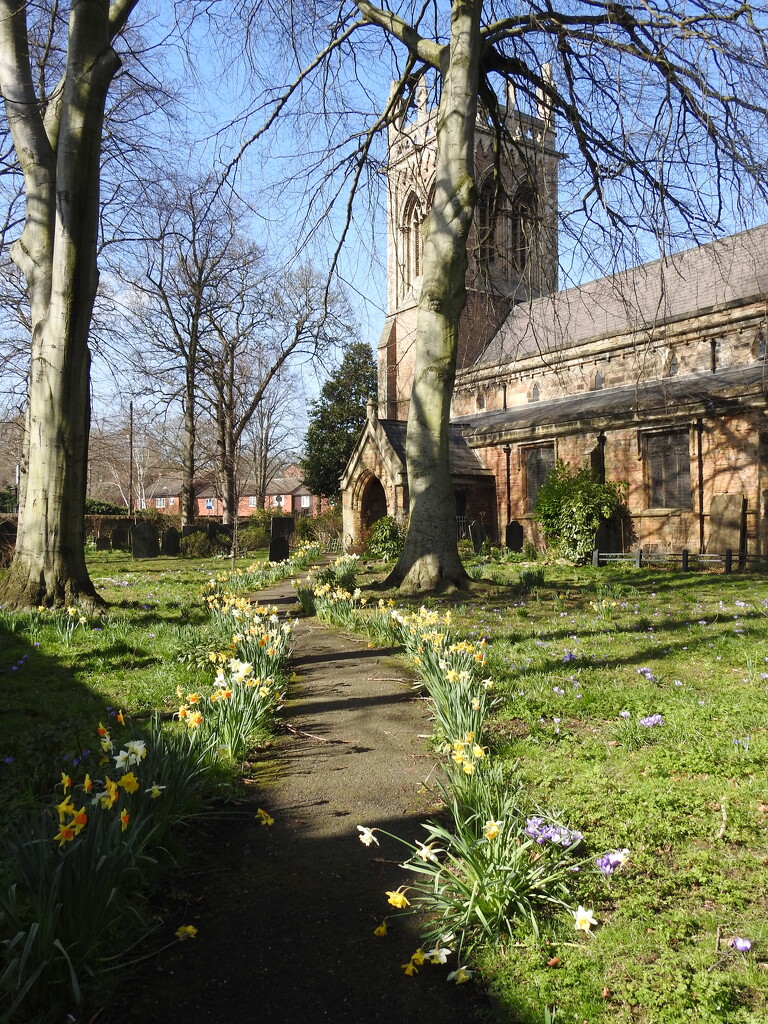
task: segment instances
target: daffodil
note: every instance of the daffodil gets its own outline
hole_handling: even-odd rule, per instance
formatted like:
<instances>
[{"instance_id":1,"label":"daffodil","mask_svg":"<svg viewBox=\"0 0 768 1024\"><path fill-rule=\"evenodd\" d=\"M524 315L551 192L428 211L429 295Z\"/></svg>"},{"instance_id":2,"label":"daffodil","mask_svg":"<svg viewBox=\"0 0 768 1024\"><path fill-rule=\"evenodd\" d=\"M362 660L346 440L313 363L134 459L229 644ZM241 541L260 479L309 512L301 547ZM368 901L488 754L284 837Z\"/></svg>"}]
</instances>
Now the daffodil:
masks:
<instances>
[{"instance_id":1,"label":"daffodil","mask_svg":"<svg viewBox=\"0 0 768 1024\"><path fill-rule=\"evenodd\" d=\"M72 779L66 772L62 771L61 774L61 782L64 792L65 792L72 787Z\"/></svg>"},{"instance_id":2,"label":"daffodil","mask_svg":"<svg viewBox=\"0 0 768 1024\"><path fill-rule=\"evenodd\" d=\"M434 844L424 844L417 840L416 843L418 848L415 855L417 856L425 862L439 862L436 853L445 852L441 850L435 851Z\"/></svg>"},{"instance_id":3,"label":"daffodil","mask_svg":"<svg viewBox=\"0 0 768 1024\"><path fill-rule=\"evenodd\" d=\"M409 963L401 965L401 966L407 976L412 976L418 973L418 971L416 967L412 961L407 962Z\"/></svg>"},{"instance_id":4,"label":"daffodil","mask_svg":"<svg viewBox=\"0 0 768 1024\"><path fill-rule=\"evenodd\" d=\"M67 825L61 824L58 833L54 836L54 840L58 840L60 848L65 842L69 842L73 840L76 833L74 827L71 825Z\"/></svg>"},{"instance_id":5,"label":"daffodil","mask_svg":"<svg viewBox=\"0 0 768 1024\"><path fill-rule=\"evenodd\" d=\"M80 810L74 812L72 820L69 824L74 827L76 835L80 833L87 823L88 817L84 806L79 809Z\"/></svg>"},{"instance_id":6,"label":"daffodil","mask_svg":"<svg viewBox=\"0 0 768 1024\"><path fill-rule=\"evenodd\" d=\"M272 826L274 823L274 818L269 815L265 810L259 808L257 811L257 816L260 820L260 823L264 826Z\"/></svg>"},{"instance_id":7,"label":"daffodil","mask_svg":"<svg viewBox=\"0 0 768 1024\"><path fill-rule=\"evenodd\" d=\"M60 821L63 821L66 816L71 815L75 813L74 805L69 797L66 795L60 804L56 805L56 809L58 813Z\"/></svg>"},{"instance_id":8,"label":"daffodil","mask_svg":"<svg viewBox=\"0 0 768 1024\"><path fill-rule=\"evenodd\" d=\"M194 925L183 925L174 933L180 942L191 938L195 938L198 930Z\"/></svg>"},{"instance_id":9,"label":"daffodil","mask_svg":"<svg viewBox=\"0 0 768 1024\"><path fill-rule=\"evenodd\" d=\"M386 895L388 896L388 903L397 908L402 909L410 905L401 887L401 888L396 891L386 891Z\"/></svg>"},{"instance_id":10,"label":"daffodil","mask_svg":"<svg viewBox=\"0 0 768 1024\"><path fill-rule=\"evenodd\" d=\"M124 832L127 828L130 821L130 814L126 809L122 809L120 816L121 826L121 830Z\"/></svg>"},{"instance_id":11,"label":"daffodil","mask_svg":"<svg viewBox=\"0 0 768 1024\"><path fill-rule=\"evenodd\" d=\"M149 793L151 799L156 799L160 797L162 792L167 786L161 786L153 782L152 786L147 790L144 791Z\"/></svg>"},{"instance_id":12,"label":"daffodil","mask_svg":"<svg viewBox=\"0 0 768 1024\"><path fill-rule=\"evenodd\" d=\"M503 826L503 821L497 821L490 819L485 824L483 828L483 833L486 839L490 841L498 837Z\"/></svg>"},{"instance_id":13,"label":"daffodil","mask_svg":"<svg viewBox=\"0 0 768 1024\"><path fill-rule=\"evenodd\" d=\"M411 958L411 962L419 966L423 964L425 959L425 955L422 948L418 948Z\"/></svg>"},{"instance_id":14,"label":"daffodil","mask_svg":"<svg viewBox=\"0 0 768 1024\"><path fill-rule=\"evenodd\" d=\"M588 933L592 927L598 924L591 909L586 909L580 905L576 911L572 911L575 921L574 927L577 930L583 931Z\"/></svg>"},{"instance_id":15,"label":"daffodil","mask_svg":"<svg viewBox=\"0 0 768 1024\"><path fill-rule=\"evenodd\" d=\"M117 785L123 788L126 793L135 793L139 788L139 781L134 772L129 772L125 774L118 780Z\"/></svg>"},{"instance_id":16,"label":"daffodil","mask_svg":"<svg viewBox=\"0 0 768 1024\"><path fill-rule=\"evenodd\" d=\"M100 721L99 723L97 733L100 738L108 738L108 731Z\"/></svg>"},{"instance_id":17,"label":"daffodil","mask_svg":"<svg viewBox=\"0 0 768 1024\"><path fill-rule=\"evenodd\" d=\"M93 783L88 773L86 773L82 785L84 792L89 793L91 792L93 787Z\"/></svg>"},{"instance_id":18,"label":"daffodil","mask_svg":"<svg viewBox=\"0 0 768 1024\"><path fill-rule=\"evenodd\" d=\"M465 967L459 967L456 971L450 972L447 978L448 981L455 980L456 984L460 984L471 980L473 972Z\"/></svg>"},{"instance_id":19,"label":"daffodil","mask_svg":"<svg viewBox=\"0 0 768 1024\"><path fill-rule=\"evenodd\" d=\"M373 934L378 937L382 937L387 935L387 925L386 921L382 921L382 923L374 930Z\"/></svg>"},{"instance_id":20,"label":"daffodil","mask_svg":"<svg viewBox=\"0 0 768 1024\"><path fill-rule=\"evenodd\" d=\"M373 843L380 845L378 840L375 838L373 829L358 824L357 828L361 834L358 838L365 846L369 846Z\"/></svg>"},{"instance_id":21,"label":"daffodil","mask_svg":"<svg viewBox=\"0 0 768 1024\"><path fill-rule=\"evenodd\" d=\"M121 708L116 715L116 719L119 724L124 725L125 723L123 713Z\"/></svg>"},{"instance_id":22,"label":"daffodil","mask_svg":"<svg viewBox=\"0 0 768 1024\"><path fill-rule=\"evenodd\" d=\"M426 955L433 964L445 964L452 951L450 948L438 946L427 952Z\"/></svg>"}]
</instances>

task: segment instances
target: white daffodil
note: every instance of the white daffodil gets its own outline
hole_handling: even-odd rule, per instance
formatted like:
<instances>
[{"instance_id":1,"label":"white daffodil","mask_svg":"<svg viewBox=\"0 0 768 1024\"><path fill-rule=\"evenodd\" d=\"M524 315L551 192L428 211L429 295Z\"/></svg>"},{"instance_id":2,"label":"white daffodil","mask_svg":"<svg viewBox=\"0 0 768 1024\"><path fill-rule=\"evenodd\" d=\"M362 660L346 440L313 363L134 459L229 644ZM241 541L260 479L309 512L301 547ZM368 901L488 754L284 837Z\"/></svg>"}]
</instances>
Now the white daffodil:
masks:
<instances>
[{"instance_id":1,"label":"white daffodil","mask_svg":"<svg viewBox=\"0 0 768 1024\"><path fill-rule=\"evenodd\" d=\"M364 845L369 846L373 843L380 846L379 842L373 834L374 830L370 828L360 825L356 826L361 835L358 837Z\"/></svg>"},{"instance_id":2,"label":"white daffodil","mask_svg":"<svg viewBox=\"0 0 768 1024\"><path fill-rule=\"evenodd\" d=\"M445 964L449 955L452 953L452 949L445 947L436 947L425 954L427 958L429 958L433 964Z\"/></svg>"}]
</instances>

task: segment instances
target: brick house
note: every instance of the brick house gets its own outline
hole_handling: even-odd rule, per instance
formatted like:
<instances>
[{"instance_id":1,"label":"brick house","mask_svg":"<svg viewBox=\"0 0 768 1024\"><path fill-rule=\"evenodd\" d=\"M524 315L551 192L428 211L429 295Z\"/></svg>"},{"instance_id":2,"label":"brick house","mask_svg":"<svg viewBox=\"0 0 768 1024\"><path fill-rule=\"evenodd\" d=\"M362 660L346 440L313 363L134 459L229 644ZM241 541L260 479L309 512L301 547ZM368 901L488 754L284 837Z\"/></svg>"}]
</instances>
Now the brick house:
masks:
<instances>
[{"instance_id":1,"label":"brick house","mask_svg":"<svg viewBox=\"0 0 768 1024\"><path fill-rule=\"evenodd\" d=\"M542 109L536 119L510 108L506 115L519 121L517 135L542 149L536 195L527 184L520 204L513 198L502 237L493 236L491 250L482 235L484 182L490 156L482 129L476 156L480 198L469 252L468 305L462 319L451 425L451 467L459 514L482 519L494 539L504 539L509 523L521 525L525 537L540 542L532 513L539 487L558 458L577 468L589 463L601 479L627 482L630 524L615 546L704 551L718 543L716 521L724 502L741 517L739 549L761 555L768 549L768 401L766 354L768 308L767 225L570 289L556 291L555 203L557 163L552 127ZM429 196L435 165L422 154L429 149L432 116L420 108L416 121L391 136L388 187L388 310L379 345L379 397L343 477L344 539L350 544L381 514L407 517L408 499L403 447L417 303L420 236L412 231L414 199ZM491 252L494 289L483 294L482 265ZM517 196L514 166L506 169L509 196ZM527 233L535 221L536 237Z\"/></svg>"},{"instance_id":2,"label":"brick house","mask_svg":"<svg viewBox=\"0 0 768 1024\"><path fill-rule=\"evenodd\" d=\"M268 484L264 502L260 501L255 483L247 480L243 483L238 501L238 518L245 518L263 508L269 510L281 509L284 513L296 516L305 515L316 517L321 511L320 499L312 495L304 484L299 468L294 466L290 466ZM208 517L222 518L223 506L214 483L206 483L197 492L197 516L202 519Z\"/></svg>"}]
</instances>

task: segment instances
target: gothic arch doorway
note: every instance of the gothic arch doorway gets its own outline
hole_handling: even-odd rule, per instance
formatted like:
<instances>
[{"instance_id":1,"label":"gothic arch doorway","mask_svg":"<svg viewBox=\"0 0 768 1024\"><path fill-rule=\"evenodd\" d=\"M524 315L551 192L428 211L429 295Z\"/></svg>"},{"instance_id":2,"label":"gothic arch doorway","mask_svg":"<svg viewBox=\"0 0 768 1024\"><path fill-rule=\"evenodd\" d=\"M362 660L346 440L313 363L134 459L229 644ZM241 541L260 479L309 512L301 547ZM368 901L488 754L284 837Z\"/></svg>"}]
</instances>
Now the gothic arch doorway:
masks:
<instances>
[{"instance_id":1,"label":"gothic arch doorway","mask_svg":"<svg viewBox=\"0 0 768 1024\"><path fill-rule=\"evenodd\" d=\"M379 479L372 475L366 483L361 499L360 511L362 527L369 527L377 521L387 515L387 504L385 491Z\"/></svg>"}]
</instances>

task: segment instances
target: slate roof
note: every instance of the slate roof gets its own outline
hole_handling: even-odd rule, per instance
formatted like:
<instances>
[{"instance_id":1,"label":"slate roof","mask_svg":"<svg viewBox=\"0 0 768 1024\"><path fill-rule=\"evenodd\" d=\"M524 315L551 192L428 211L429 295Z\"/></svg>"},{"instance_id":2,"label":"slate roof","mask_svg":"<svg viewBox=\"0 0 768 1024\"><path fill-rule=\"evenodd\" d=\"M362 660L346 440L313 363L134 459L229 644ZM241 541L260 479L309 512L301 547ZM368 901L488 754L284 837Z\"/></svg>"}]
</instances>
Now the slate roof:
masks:
<instances>
[{"instance_id":1,"label":"slate roof","mask_svg":"<svg viewBox=\"0 0 768 1024\"><path fill-rule=\"evenodd\" d=\"M492 475L490 470L486 469L478 456L468 445L463 435L461 423L451 423L449 430L449 453L450 471L453 476L485 476ZM406 466L405 441L406 437L407 421L384 419L378 419L379 424L393 450L402 464Z\"/></svg>"},{"instance_id":2,"label":"slate roof","mask_svg":"<svg viewBox=\"0 0 768 1024\"><path fill-rule=\"evenodd\" d=\"M578 432L588 422L592 428L642 423L665 417L671 420L739 406L751 401L764 402L768 393L768 365L761 360L749 365L725 368L712 373L699 373L566 396L463 417L459 424L469 445L480 446L532 435L544 429L551 435Z\"/></svg>"},{"instance_id":3,"label":"slate roof","mask_svg":"<svg viewBox=\"0 0 768 1024\"><path fill-rule=\"evenodd\" d=\"M549 295L515 307L474 365L504 365L518 359L556 351L566 346L658 326L663 323L701 314L730 303L762 299L768 292L768 224L606 277Z\"/></svg>"}]
</instances>

